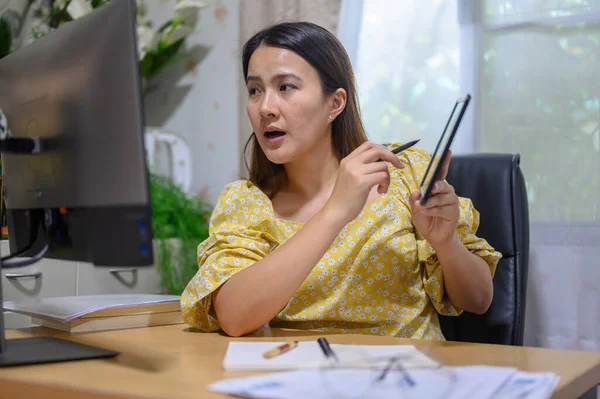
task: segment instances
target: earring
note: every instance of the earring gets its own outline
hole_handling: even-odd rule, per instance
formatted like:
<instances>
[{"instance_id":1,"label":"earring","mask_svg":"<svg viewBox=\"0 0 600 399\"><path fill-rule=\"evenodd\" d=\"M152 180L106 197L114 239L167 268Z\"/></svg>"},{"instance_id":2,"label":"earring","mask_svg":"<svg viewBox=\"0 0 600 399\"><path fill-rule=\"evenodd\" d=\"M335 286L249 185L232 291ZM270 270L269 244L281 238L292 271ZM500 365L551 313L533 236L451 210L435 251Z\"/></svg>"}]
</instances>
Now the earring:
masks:
<instances>
[{"instance_id":1,"label":"earring","mask_svg":"<svg viewBox=\"0 0 600 399\"><path fill-rule=\"evenodd\" d=\"M333 116L331 114L328 116L329 120L333 120Z\"/></svg>"}]
</instances>

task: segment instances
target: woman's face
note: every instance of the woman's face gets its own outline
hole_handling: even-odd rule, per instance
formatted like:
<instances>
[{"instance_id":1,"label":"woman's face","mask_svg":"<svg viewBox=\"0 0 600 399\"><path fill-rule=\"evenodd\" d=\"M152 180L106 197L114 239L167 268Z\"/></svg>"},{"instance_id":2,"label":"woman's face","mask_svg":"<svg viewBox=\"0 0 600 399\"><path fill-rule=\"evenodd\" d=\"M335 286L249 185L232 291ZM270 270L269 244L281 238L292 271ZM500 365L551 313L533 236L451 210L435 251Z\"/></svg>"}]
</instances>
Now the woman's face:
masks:
<instances>
[{"instance_id":1,"label":"woman's face","mask_svg":"<svg viewBox=\"0 0 600 399\"><path fill-rule=\"evenodd\" d=\"M278 165L291 162L314 150L315 146L324 145L331 146L329 114L332 109L332 101L323 95L320 79L317 70L301 57L290 50L265 46L259 46L250 57L248 68L247 87L249 95L247 109L250 121L259 143L267 158Z\"/></svg>"}]
</instances>

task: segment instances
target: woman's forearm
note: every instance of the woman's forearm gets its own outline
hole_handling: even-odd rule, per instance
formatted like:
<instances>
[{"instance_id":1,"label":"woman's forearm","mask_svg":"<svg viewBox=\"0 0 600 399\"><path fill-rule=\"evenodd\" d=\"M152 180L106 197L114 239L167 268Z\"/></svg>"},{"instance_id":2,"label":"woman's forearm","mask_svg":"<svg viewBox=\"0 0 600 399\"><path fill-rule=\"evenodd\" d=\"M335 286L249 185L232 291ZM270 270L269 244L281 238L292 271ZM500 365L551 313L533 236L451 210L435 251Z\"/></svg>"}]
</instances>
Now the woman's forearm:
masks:
<instances>
[{"instance_id":1,"label":"woman's forearm","mask_svg":"<svg viewBox=\"0 0 600 399\"><path fill-rule=\"evenodd\" d=\"M434 248L443 269L445 289L448 297L453 305L463 310L478 314L485 313L490 306L493 296L493 291L492 276L488 265L484 259L470 252L463 244L457 234L449 242L438 245Z\"/></svg>"},{"instance_id":2,"label":"woman's forearm","mask_svg":"<svg viewBox=\"0 0 600 399\"><path fill-rule=\"evenodd\" d=\"M221 327L228 335L239 336L252 332L274 318L286 305L318 262L327 251L345 224L339 222L324 209L312 218L291 238L267 256L228 279L213 295L214 308Z\"/></svg>"}]
</instances>

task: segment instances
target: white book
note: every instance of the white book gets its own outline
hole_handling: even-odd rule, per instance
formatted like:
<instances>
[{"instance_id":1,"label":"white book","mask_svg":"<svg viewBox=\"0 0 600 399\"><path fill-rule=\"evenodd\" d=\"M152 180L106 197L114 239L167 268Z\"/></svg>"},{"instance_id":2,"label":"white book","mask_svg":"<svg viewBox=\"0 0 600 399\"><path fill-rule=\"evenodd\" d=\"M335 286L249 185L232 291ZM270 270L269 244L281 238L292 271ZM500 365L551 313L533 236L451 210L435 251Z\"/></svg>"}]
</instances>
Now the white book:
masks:
<instances>
[{"instance_id":1,"label":"white book","mask_svg":"<svg viewBox=\"0 0 600 399\"><path fill-rule=\"evenodd\" d=\"M126 294L122 295L101 295L40 298L22 301L6 301L3 305L4 310L31 316L33 324L38 324L52 328L73 332L106 330L183 323L180 308L180 297L172 295L161 295L143 294L133 295Z\"/></svg>"},{"instance_id":2,"label":"white book","mask_svg":"<svg viewBox=\"0 0 600 399\"><path fill-rule=\"evenodd\" d=\"M169 311L171 312L147 313L128 315L101 317L85 317L77 318L67 322L62 322L51 319L47 319L32 317L32 324L39 325L68 332L81 332L100 331L136 328L184 323L180 311Z\"/></svg>"}]
</instances>

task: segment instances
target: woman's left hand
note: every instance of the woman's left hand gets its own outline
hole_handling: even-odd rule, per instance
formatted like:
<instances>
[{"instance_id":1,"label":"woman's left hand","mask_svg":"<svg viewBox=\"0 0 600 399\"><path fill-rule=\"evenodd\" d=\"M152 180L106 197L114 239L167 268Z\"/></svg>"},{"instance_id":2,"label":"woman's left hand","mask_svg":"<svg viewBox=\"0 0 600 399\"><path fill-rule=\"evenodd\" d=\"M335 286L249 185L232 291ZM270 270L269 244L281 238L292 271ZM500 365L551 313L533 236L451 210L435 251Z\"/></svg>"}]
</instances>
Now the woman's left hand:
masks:
<instances>
[{"instance_id":1,"label":"woman's left hand","mask_svg":"<svg viewBox=\"0 0 600 399\"><path fill-rule=\"evenodd\" d=\"M419 190L413 191L410 197L410 202L413 219L413 223L426 240L434 247L450 242L455 235L460 213L458 196L454 193L454 188L445 180L450 162L451 156L451 151L448 156L441 170L439 179L435 184L430 197L425 205L420 204L421 195Z\"/></svg>"}]
</instances>

